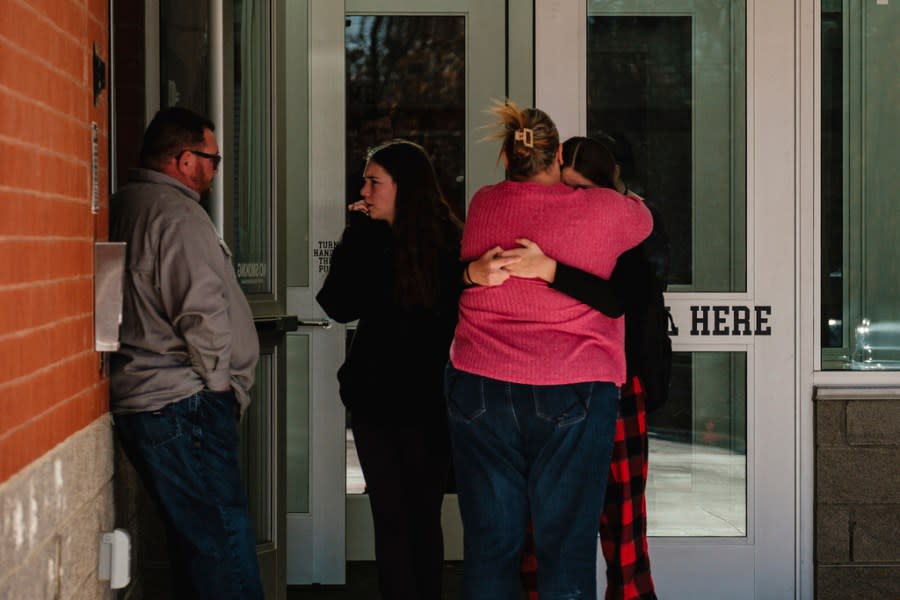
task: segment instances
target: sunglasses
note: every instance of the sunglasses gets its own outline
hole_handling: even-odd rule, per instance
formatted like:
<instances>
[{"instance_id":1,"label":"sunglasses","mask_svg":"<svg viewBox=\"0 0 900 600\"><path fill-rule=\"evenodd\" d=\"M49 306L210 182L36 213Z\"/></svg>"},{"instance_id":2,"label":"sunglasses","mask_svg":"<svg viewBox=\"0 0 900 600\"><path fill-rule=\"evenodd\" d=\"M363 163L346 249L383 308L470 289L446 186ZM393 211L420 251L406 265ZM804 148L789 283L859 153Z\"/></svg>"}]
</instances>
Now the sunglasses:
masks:
<instances>
[{"instance_id":1,"label":"sunglasses","mask_svg":"<svg viewBox=\"0 0 900 600\"><path fill-rule=\"evenodd\" d=\"M221 162L222 158L221 154L212 154L200 151L199 150L187 149L185 151L209 160L212 162L213 169L216 170Z\"/></svg>"}]
</instances>

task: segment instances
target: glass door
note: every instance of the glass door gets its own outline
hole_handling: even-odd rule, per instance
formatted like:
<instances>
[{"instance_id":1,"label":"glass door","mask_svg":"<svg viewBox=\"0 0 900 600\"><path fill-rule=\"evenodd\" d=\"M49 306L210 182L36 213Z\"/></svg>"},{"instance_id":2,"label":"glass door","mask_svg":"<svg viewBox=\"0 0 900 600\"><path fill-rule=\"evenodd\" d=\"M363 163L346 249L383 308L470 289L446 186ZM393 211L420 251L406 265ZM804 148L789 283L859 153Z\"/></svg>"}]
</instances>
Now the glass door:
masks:
<instances>
[{"instance_id":1,"label":"glass door","mask_svg":"<svg viewBox=\"0 0 900 600\"><path fill-rule=\"evenodd\" d=\"M484 184L500 180L503 175L496 165L496 146L478 142L485 136L477 130L487 119L484 113L494 99L504 99L508 94L503 42L506 25L506 8L503 2L479 2L472 0L442 0L427 2L404 0L350 0L345 3L347 13L345 39L346 129L346 204L358 199L366 149L392 138L406 138L422 145L431 156L442 190L459 216L464 217L468 197ZM374 560L374 534L369 503L351 432L347 422L347 560ZM446 556L449 561L462 559L462 534L452 482L448 482L443 514ZM349 345L354 328L351 323L346 337Z\"/></svg>"},{"instance_id":2,"label":"glass door","mask_svg":"<svg viewBox=\"0 0 900 600\"><path fill-rule=\"evenodd\" d=\"M328 270L330 253L344 228L347 204L359 198L364 155L368 146L393 137L407 137L423 145L432 154L444 191L461 214L476 188L503 178L496 160L496 145L480 143L492 100L511 97L523 104L532 104L532 4L522 0L349 0L343 3L326 0L289 1L285 3L286 86L280 102L285 106L288 248L286 253L289 313L301 316L299 331L288 336L288 583L343 584L345 560L374 559L370 511L360 471L354 466L353 440L347 438L346 415L338 396L336 374L354 327L329 323L314 299ZM445 503L445 535L448 559L461 558L461 533L454 495L449 494ZM516 59L507 66L507 48L514 49ZM516 31L507 45L507 31Z\"/></svg>"},{"instance_id":3,"label":"glass door","mask_svg":"<svg viewBox=\"0 0 900 600\"><path fill-rule=\"evenodd\" d=\"M592 0L582 3L536 1L536 103L558 119L563 137L579 134L614 139L625 183L657 208L671 244L666 301L674 320L672 391L667 404L649 417L650 455L647 501L651 564L660 598L793 598L795 541L794 476L795 454L793 173L794 117L792 100L793 66L790 60L794 28L791 3L753 3L719 0ZM559 56L571 56L572 69L560 73ZM601 590L605 585L601 556L598 575Z\"/></svg>"},{"instance_id":4,"label":"glass door","mask_svg":"<svg viewBox=\"0 0 900 600\"><path fill-rule=\"evenodd\" d=\"M286 333L296 328L296 318L285 314L284 248L284 188L280 178L279 119L273 100L283 84L279 75L278 46L283 39L279 29L280 18L273 3L250 0L205 0L191 4L169 0L147 0L147 31L158 32L158 41L150 39L146 48L148 79L146 104L149 117L160 107L182 106L209 116L216 125L216 135L224 157L209 197L203 199L204 205L232 252L237 278L250 303L259 334L261 351L251 403L241 422L241 467L257 543L257 555L267 598L285 597L285 383Z\"/></svg>"}]
</instances>

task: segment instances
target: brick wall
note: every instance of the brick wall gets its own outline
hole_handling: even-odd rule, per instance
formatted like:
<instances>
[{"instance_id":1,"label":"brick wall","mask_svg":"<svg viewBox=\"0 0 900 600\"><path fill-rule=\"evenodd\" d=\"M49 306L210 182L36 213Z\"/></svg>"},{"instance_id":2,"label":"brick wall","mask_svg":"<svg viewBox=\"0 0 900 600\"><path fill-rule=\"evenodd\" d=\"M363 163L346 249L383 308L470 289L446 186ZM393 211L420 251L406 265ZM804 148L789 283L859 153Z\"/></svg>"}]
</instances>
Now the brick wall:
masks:
<instances>
[{"instance_id":1,"label":"brick wall","mask_svg":"<svg viewBox=\"0 0 900 600\"><path fill-rule=\"evenodd\" d=\"M97 580L96 571L99 533L112 527L112 438L108 410L108 385L100 370L99 356L93 349L93 242L107 236L107 213L91 213L91 122L98 124L99 188L104 207L108 196L108 91L94 104L92 59L94 46L108 66L108 0L1 0L0 5L0 353L0 504L3 516L0 526L0 598L102 598L110 595L108 585Z\"/></svg>"},{"instance_id":2,"label":"brick wall","mask_svg":"<svg viewBox=\"0 0 900 600\"><path fill-rule=\"evenodd\" d=\"M816 390L816 597L820 600L863 598L872 600L900 598L900 454L900 389L825 389Z\"/></svg>"},{"instance_id":3,"label":"brick wall","mask_svg":"<svg viewBox=\"0 0 900 600\"><path fill-rule=\"evenodd\" d=\"M91 215L91 121L99 124L100 187L105 205L107 193L108 165L107 93L101 94L99 106L94 106L92 87L92 46L94 42L108 64L108 14L106 1L46 0L42 1L6 0L0 14L0 185L0 357L0 483L6 480L75 432L99 418L107 409L107 386L99 371L98 355L93 351L92 245L95 239L106 237L106 214Z\"/></svg>"}]
</instances>

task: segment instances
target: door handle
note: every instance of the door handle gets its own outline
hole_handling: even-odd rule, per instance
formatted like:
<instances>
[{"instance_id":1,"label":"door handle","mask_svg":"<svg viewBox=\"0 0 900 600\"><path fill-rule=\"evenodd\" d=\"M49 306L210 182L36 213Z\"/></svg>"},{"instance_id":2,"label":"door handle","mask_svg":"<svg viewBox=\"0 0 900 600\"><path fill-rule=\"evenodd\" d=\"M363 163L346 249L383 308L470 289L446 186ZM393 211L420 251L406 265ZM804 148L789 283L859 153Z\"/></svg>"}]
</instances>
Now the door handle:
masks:
<instances>
[{"instance_id":1,"label":"door handle","mask_svg":"<svg viewBox=\"0 0 900 600\"><path fill-rule=\"evenodd\" d=\"M283 333L297 330L298 324L298 318L293 315L278 315L274 316L256 318L253 320L258 332L276 332Z\"/></svg>"},{"instance_id":2,"label":"door handle","mask_svg":"<svg viewBox=\"0 0 900 600\"><path fill-rule=\"evenodd\" d=\"M317 327L325 329L330 329L334 323L330 319L324 318L322 319L299 319L297 323L298 327Z\"/></svg>"},{"instance_id":3,"label":"door handle","mask_svg":"<svg viewBox=\"0 0 900 600\"><path fill-rule=\"evenodd\" d=\"M279 315L274 316L255 318L254 322L258 331L269 331L285 333L295 331L301 327L316 327L326 329L331 328L334 322L327 318L319 319L312 318L304 319L300 319L296 316L292 315Z\"/></svg>"}]
</instances>

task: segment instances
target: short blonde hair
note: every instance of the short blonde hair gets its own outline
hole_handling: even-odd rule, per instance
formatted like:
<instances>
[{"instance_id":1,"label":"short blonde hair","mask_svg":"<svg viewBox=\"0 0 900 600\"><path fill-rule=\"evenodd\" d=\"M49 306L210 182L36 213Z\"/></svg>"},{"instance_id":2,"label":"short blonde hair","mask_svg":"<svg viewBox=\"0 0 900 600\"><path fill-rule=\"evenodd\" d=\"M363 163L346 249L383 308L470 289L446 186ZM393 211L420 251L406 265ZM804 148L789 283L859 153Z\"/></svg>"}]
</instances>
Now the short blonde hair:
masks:
<instances>
[{"instance_id":1,"label":"short blonde hair","mask_svg":"<svg viewBox=\"0 0 900 600\"><path fill-rule=\"evenodd\" d=\"M522 109L512 101L496 102L495 106L487 112L496 116L498 129L491 137L503 140L501 147L501 154L506 153L509 176L514 179L525 179L547 170L555 162L560 142L557 127L551 118L542 110L535 108Z\"/></svg>"}]
</instances>

